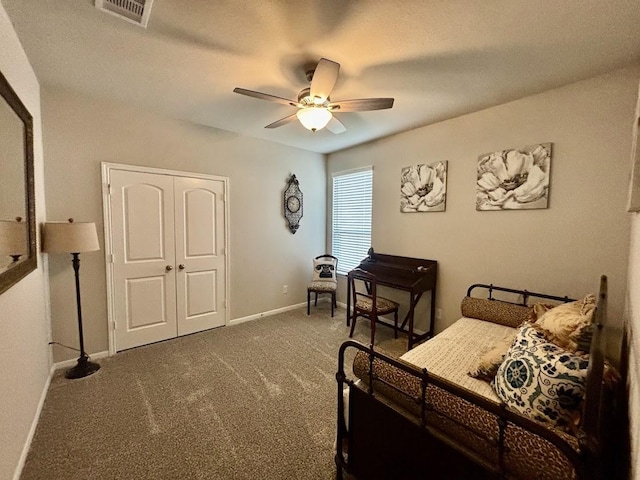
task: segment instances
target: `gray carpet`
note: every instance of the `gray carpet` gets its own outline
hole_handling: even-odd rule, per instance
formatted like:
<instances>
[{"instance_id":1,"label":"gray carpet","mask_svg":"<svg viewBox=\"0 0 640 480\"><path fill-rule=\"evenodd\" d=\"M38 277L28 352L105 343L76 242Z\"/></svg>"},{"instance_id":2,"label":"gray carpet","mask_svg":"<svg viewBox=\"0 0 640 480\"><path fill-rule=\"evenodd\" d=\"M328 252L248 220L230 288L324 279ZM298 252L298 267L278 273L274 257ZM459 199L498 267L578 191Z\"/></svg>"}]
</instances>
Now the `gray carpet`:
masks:
<instances>
[{"instance_id":1,"label":"gray carpet","mask_svg":"<svg viewBox=\"0 0 640 480\"><path fill-rule=\"evenodd\" d=\"M67 380L57 371L50 387L21 479L83 479L331 479L335 477L333 445L335 435L337 390L335 379L338 346L348 337L344 309L338 309L335 317L331 319L329 304L322 302L308 315L301 309L230 327L225 327L123 352L101 361L102 369L92 376L78 380ZM406 340L393 341L391 328L378 327L376 341L399 354L406 348ZM355 338L366 342L369 336L369 322L359 319Z\"/></svg>"}]
</instances>

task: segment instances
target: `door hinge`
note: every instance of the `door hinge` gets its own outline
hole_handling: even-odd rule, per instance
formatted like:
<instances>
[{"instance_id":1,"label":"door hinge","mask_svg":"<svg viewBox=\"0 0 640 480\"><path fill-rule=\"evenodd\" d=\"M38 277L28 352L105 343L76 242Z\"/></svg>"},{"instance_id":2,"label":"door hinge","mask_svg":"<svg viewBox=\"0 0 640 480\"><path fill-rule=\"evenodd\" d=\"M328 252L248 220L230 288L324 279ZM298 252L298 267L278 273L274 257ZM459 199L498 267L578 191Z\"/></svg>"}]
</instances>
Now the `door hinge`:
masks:
<instances>
[{"instance_id":1,"label":"door hinge","mask_svg":"<svg viewBox=\"0 0 640 480\"><path fill-rule=\"evenodd\" d=\"M109 254L109 263L114 263L114 254Z\"/></svg>"},{"instance_id":2,"label":"door hinge","mask_svg":"<svg viewBox=\"0 0 640 480\"><path fill-rule=\"evenodd\" d=\"M112 321L113 330L117 330L117 325L116 321Z\"/></svg>"}]
</instances>

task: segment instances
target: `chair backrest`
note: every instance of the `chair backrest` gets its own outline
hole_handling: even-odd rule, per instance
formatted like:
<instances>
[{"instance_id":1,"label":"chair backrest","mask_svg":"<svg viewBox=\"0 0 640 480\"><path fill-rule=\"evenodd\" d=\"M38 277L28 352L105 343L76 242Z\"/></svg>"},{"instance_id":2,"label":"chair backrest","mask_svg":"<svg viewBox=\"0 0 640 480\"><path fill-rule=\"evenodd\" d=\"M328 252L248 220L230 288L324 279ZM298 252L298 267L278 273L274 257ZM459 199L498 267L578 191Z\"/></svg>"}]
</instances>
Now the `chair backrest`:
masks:
<instances>
[{"instance_id":1,"label":"chair backrest","mask_svg":"<svg viewBox=\"0 0 640 480\"><path fill-rule=\"evenodd\" d=\"M348 275L349 287L351 290L354 305L356 304L359 296L363 295L371 298L372 302L372 310L377 311L377 280L375 275L357 268L350 271ZM367 289L367 293L358 291L357 285L358 280L363 282Z\"/></svg>"},{"instance_id":2,"label":"chair backrest","mask_svg":"<svg viewBox=\"0 0 640 480\"><path fill-rule=\"evenodd\" d=\"M329 254L326 254L315 257L313 261L314 270L313 277L313 281L322 281L337 282L337 270L338 258Z\"/></svg>"}]
</instances>

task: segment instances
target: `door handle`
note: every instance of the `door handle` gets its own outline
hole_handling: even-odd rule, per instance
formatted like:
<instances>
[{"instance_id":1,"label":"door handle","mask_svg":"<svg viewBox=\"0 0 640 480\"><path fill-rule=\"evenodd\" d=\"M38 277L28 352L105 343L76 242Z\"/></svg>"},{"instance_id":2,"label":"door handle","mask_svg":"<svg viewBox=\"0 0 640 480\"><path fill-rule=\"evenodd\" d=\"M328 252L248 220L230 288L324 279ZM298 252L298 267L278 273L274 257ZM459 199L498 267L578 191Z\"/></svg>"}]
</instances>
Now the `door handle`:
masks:
<instances>
[{"instance_id":1,"label":"door handle","mask_svg":"<svg viewBox=\"0 0 640 480\"><path fill-rule=\"evenodd\" d=\"M168 264L165 268L166 273L167 272L171 272L169 271L173 270L173 266L169 265Z\"/></svg>"},{"instance_id":2,"label":"door handle","mask_svg":"<svg viewBox=\"0 0 640 480\"><path fill-rule=\"evenodd\" d=\"M180 269L178 270L183 270L185 269L185 265L183 264L179 264L178 268Z\"/></svg>"}]
</instances>

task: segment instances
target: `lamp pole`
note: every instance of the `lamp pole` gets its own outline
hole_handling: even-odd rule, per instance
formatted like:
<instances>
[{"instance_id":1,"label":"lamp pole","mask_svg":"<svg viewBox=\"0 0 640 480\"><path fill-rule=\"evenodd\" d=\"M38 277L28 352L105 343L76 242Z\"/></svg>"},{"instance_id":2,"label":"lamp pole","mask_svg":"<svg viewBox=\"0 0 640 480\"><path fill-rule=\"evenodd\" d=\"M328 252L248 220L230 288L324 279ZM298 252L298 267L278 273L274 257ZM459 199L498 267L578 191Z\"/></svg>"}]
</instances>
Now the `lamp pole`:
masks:
<instances>
[{"instance_id":1,"label":"lamp pole","mask_svg":"<svg viewBox=\"0 0 640 480\"><path fill-rule=\"evenodd\" d=\"M100 368L99 364L89 361L89 358L84 349L83 328L82 318L80 289L79 272L80 266L79 253L72 253L73 258L72 262L75 274L76 297L77 305L77 313L80 349L80 356L77 365L66 371L65 377L69 379L83 378L96 372Z\"/></svg>"}]
</instances>

